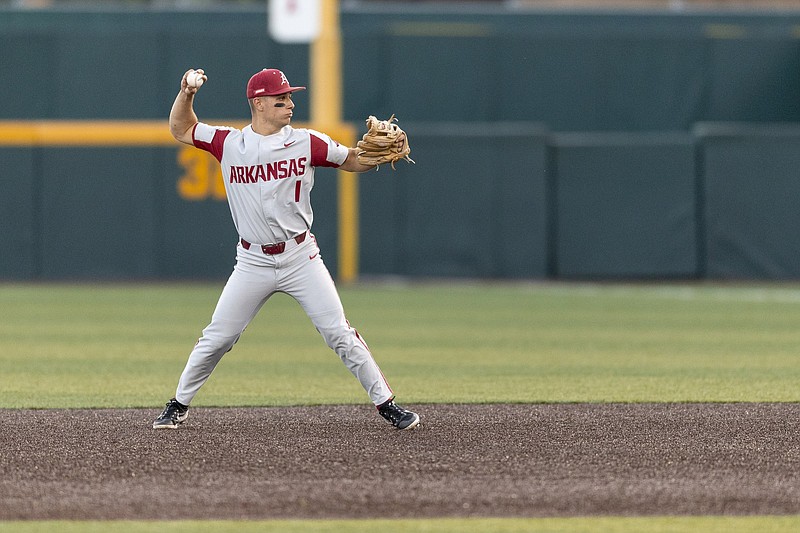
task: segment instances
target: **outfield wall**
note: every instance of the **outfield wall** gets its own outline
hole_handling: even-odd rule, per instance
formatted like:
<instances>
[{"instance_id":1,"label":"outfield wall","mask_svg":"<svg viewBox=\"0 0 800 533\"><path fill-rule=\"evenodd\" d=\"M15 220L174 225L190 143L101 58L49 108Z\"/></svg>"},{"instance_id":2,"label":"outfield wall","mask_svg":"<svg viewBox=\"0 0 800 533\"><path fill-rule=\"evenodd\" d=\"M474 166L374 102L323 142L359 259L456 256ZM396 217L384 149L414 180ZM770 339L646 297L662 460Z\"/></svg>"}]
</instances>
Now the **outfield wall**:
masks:
<instances>
[{"instance_id":1,"label":"outfield wall","mask_svg":"<svg viewBox=\"0 0 800 533\"><path fill-rule=\"evenodd\" d=\"M342 1L343 88L345 121L361 122L369 115L395 114L407 121L541 122L553 131L688 131L696 122L715 121L761 122L800 122L800 12L684 10L547 11L471 5L433 6L389 2L354 6ZM188 68L202 66L210 77L197 104L201 116L248 118L249 114L243 91L248 76L267 65L282 68L293 84L310 85L308 45L279 45L267 35L266 9L228 7L218 11L104 9L100 10L0 10L0 70L14 82L0 84L0 119L163 119L168 112L181 74ZM308 92L297 94L297 120L308 121Z\"/></svg>"},{"instance_id":2,"label":"outfield wall","mask_svg":"<svg viewBox=\"0 0 800 533\"><path fill-rule=\"evenodd\" d=\"M168 146L62 146L0 147L0 158L4 167L0 175L0 225L4 230L0 235L0 279L113 279L218 278L228 274L234 263L237 237L227 206L218 163L207 153L173 142ZM336 268L336 205L325 202L315 208L315 232L329 251L333 268ZM332 169L319 169L314 192L321 198L336 198L336 172Z\"/></svg>"},{"instance_id":3,"label":"outfield wall","mask_svg":"<svg viewBox=\"0 0 800 533\"><path fill-rule=\"evenodd\" d=\"M735 279L800 279L795 198L800 116L800 14L775 12L515 11L500 7L363 6L355 11L345 5L342 13L344 118L360 132L366 115L398 115L411 134L414 164L360 176L360 268L361 274L551 279L668 278ZM213 161L172 141L163 127L152 141L106 145L95 140L64 145L1 136L0 151L0 279L222 278L233 265L235 236ZM164 122L185 68L203 66L210 75L195 108L201 117L229 117L229 123L248 119L243 87L248 75L265 66L280 66L294 84L308 85L308 46L279 44L267 37L266 11L232 7L223 11L113 10L0 10L0 70L7 78L0 86L0 120L33 121L92 120L126 121L117 127ZM336 173L320 170L314 189L315 231L329 267L338 271L339 251ZM298 122L308 121L308 90L296 94Z\"/></svg>"},{"instance_id":4,"label":"outfield wall","mask_svg":"<svg viewBox=\"0 0 800 533\"><path fill-rule=\"evenodd\" d=\"M795 205L800 193L800 125L776 127L712 123L700 124L690 133L551 134L541 124L412 124L414 166L406 163L360 175L360 271L366 275L382 275L549 279L800 279L800 212ZM199 150L166 141L161 146L1 146L0 205L0 279L102 279L221 278L233 267L235 238L216 161ZM320 168L314 187L315 231L329 266L337 273L337 172Z\"/></svg>"}]
</instances>

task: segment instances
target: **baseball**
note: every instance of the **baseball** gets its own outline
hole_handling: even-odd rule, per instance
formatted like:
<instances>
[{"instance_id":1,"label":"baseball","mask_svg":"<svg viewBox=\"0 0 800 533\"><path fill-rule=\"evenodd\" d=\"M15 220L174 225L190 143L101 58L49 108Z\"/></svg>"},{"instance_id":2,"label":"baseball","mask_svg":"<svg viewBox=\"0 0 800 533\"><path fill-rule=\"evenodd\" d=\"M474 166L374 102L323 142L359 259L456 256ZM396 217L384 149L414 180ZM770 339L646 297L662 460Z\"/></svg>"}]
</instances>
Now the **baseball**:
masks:
<instances>
[{"instance_id":1,"label":"baseball","mask_svg":"<svg viewBox=\"0 0 800 533\"><path fill-rule=\"evenodd\" d=\"M187 76L186 81L188 86L197 88L203 85L204 81L203 75L202 71L191 71Z\"/></svg>"}]
</instances>

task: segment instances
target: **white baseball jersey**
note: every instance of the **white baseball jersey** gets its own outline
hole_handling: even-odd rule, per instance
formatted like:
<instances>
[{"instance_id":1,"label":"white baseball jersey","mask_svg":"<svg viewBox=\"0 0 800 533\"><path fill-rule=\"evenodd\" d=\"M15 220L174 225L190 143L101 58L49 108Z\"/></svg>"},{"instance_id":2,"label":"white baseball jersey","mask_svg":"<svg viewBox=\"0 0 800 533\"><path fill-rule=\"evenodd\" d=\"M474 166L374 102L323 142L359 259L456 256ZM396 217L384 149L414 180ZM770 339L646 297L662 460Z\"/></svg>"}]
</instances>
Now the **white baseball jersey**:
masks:
<instances>
[{"instance_id":1,"label":"white baseball jersey","mask_svg":"<svg viewBox=\"0 0 800 533\"><path fill-rule=\"evenodd\" d=\"M296 129L288 125L275 134L264 136L254 132L250 124L242 130L197 123L192 131L193 142L196 147L211 153L220 163L229 205L234 224L241 238L253 244L272 244L286 241L310 229L313 221L310 194L314 184L314 166L340 167L347 157L349 149L332 140L328 135L309 129Z\"/></svg>"}]
</instances>

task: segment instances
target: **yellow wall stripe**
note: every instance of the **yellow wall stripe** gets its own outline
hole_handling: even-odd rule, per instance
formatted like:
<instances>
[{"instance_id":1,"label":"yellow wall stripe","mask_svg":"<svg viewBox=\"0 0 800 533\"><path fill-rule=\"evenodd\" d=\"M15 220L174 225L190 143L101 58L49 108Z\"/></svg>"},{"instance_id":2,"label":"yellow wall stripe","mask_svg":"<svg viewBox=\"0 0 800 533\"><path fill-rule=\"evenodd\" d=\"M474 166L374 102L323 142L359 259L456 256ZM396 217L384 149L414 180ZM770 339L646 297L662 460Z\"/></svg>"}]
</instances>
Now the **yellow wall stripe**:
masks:
<instances>
[{"instance_id":1,"label":"yellow wall stripe","mask_svg":"<svg viewBox=\"0 0 800 533\"><path fill-rule=\"evenodd\" d=\"M5 146L139 146L143 145L158 146L178 145L169 132L168 121L161 121L0 121L0 145Z\"/></svg>"},{"instance_id":2,"label":"yellow wall stripe","mask_svg":"<svg viewBox=\"0 0 800 533\"><path fill-rule=\"evenodd\" d=\"M50 120L48 121L0 121L0 146L148 146L177 146L180 144L171 136L167 120L144 120L72 121ZM343 144L351 145L355 137L355 130L352 124L342 123L317 127L307 123L293 123L295 128L312 128L326 133L336 140ZM240 120L226 120L222 119L210 120L202 119L207 123L241 128L249 124Z\"/></svg>"}]
</instances>

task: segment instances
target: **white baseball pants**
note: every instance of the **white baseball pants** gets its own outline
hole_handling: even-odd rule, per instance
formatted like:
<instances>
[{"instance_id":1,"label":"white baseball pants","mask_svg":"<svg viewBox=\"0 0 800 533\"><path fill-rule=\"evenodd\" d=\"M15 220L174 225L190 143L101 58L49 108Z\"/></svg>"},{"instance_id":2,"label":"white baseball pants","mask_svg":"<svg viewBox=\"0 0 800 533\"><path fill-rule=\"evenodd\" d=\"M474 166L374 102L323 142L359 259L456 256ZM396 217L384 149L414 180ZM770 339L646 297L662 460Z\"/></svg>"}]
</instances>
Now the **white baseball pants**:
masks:
<instances>
[{"instance_id":1,"label":"white baseball pants","mask_svg":"<svg viewBox=\"0 0 800 533\"><path fill-rule=\"evenodd\" d=\"M258 245L252 245L248 251L240 244L237 249L237 263L222 292L210 323L205 329L190 355L179 381L175 397L182 404L189 405L201 386L205 383L224 354L231 350L247 326L270 297L277 292L284 292L297 300L326 342L339 356L349 370L359 381L375 405L381 405L394 395L363 339L346 319L341 301L333 281L319 254L319 249L311 233L300 245L293 240L288 241L284 253L266 256Z\"/></svg>"}]
</instances>

